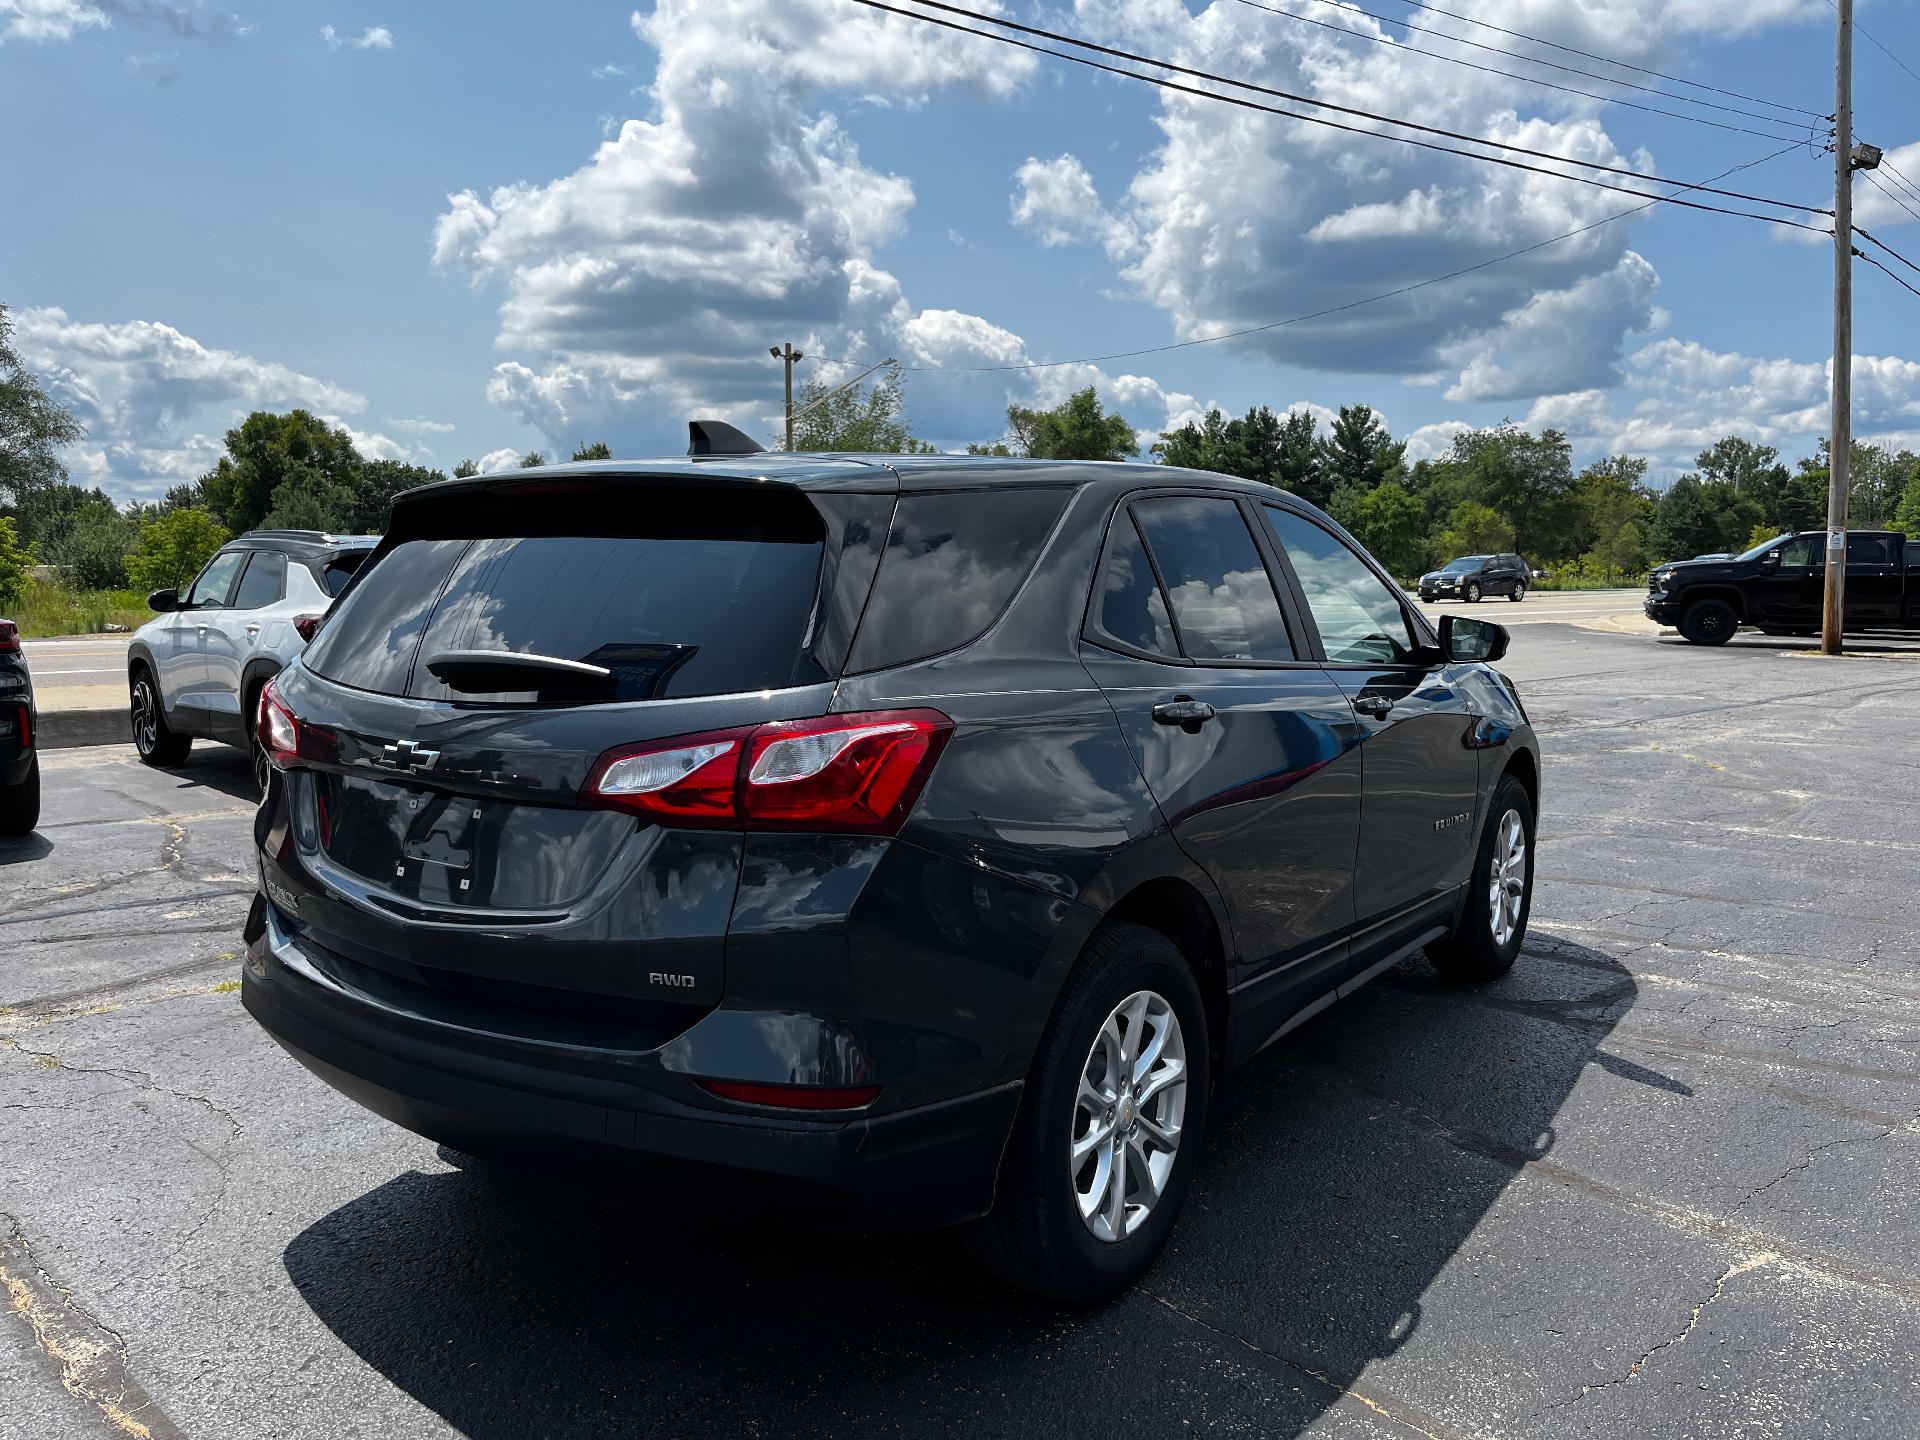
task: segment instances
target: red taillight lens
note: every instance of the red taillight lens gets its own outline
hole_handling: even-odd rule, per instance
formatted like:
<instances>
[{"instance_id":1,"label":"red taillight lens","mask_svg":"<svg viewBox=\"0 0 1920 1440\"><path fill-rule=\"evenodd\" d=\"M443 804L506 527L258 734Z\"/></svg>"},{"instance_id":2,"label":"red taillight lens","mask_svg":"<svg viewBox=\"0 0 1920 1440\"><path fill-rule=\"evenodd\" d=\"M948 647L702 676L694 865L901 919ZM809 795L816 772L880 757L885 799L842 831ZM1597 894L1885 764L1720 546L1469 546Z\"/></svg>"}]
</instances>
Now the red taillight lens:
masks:
<instances>
[{"instance_id":1,"label":"red taillight lens","mask_svg":"<svg viewBox=\"0 0 1920 1440\"><path fill-rule=\"evenodd\" d=\"M17 626L14 621L0 620L0 653L18 653L21 649Z\"/></svg>"},{"instance_id":2,"label":"red taillight lens","mask_svg":"<svg viewBox=\"0 0 1920 1440\"><path fill-rule=\"evenodd\" d=\"M337 760L337 744L331 732L303 723L277 695L275 682L271 680L261 689L255 723L257 736L272 763L284 769L306 760Z\"/></svg>"},{"instance_id":3,"label":"red taillight lens","mask_svg":"<svg viewBox=\"0 0 1920 1440\"><path fill-rule=\"evenodd\" d=\"M681 736L668 740L610 750L599 758L583 789L582 800L673 823L736 825L735 795L740 757L752 729L744 728Z\"/></svg>"},{"instance_id":4,"label":"red taillight lens","mask_svg":"<svg viewBox=\"0 0 1920 1440\"><path fill-rule=\"evenodd\" d=\"M768 1084L708 1079L697 1082L708 1091L723 1098L749 1104L797 1110L844 1110L864 1107L877 1097L880 1086L824 1088Z\"/></svg>"},{"instance_id":5,"label":"red taillight lens","mask_svg":"<svg viewBox=\"0 0 1920 1440\"><path fill-rule=\"evenodd\" d=\"M304 642L311 642L317 629L325 616L321 614L303 614L294 618L292 624Z\"/></svg>"},{"instance_id":6,"label":"red taillight lens","mask_svg":"<svg viewBox=\"0 0 1920 1440\"><path fill-rule=\"evenodd\" d=\"M695 734L607 751L597 762L582 791L582 803L622 809L668 823L714 828L772 829L893 835L912 809L953 727L949 717L931 709L847 714Z\"/></svg>"},{"instance_id":7,"label":"red taillight lens","mask_svg":"<svg viewBox=\"0 0 1920 1440\"><path fill-rule=\"evenodd\" d=\"M32 721L32 712L26 704L18 705L17 730L21 750L31 749L33 744Z\"/></svg>"}]
</instances>

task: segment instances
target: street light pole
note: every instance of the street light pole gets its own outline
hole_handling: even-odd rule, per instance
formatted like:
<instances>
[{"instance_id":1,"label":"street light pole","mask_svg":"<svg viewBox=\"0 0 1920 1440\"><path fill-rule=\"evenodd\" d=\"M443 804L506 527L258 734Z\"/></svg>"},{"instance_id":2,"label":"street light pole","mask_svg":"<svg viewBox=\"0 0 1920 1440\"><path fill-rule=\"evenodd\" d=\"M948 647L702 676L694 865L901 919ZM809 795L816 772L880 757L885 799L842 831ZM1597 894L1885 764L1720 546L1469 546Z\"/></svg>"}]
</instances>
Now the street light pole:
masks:
<instances>
[{"instance_id":1,"label":"street light pole","mask_svg":"<svg viewBox=\"0 0 1920 1440\"><path fill-rule=\"evenodd\" d=\"M1850 412L1852 264L1851 179L1854 166L1852 130L1852 65L1854 0L1835 0L1837 15L1836 64L1834 254L1834 329L1831 385L1830 470L1821 649L1827 656L1841 654L1846 566L1846 534L1851 452L1851 416Z\"/></svg>"},{"instance_id":2,"label":"street light pole","mask_svg":"<svg viewBox=\"0 0 1920 1440\"><path fill-rule=\"evenodd\" d=\"M789 452L794 450L793 365L805 358L803 353L795 349L789 340L781 346L770 347L770 353L774 358L783 360L784 382L785 448Z\"/></svg>"}]
</instances>

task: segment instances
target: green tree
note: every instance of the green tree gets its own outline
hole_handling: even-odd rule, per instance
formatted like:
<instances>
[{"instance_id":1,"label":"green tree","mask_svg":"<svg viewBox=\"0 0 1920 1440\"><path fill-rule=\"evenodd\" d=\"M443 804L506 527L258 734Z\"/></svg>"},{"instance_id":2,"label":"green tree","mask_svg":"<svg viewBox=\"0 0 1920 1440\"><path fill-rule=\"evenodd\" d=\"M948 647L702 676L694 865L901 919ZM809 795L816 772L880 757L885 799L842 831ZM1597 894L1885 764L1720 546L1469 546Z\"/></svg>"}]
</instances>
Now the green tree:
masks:
<instances>
[{"instance_id":1,"label":"green tree","mask_svg":"<svg viewBox=\"0 0 1920 1440\"><path fill-rule=\"evenodd\" d=\"M1577 541L1583 554L1606 553L1624 525L1634 525L1637 543L1641 543L1657 509L1654 500L1640 483L1649 463L1643 458L1622 455L1609 457L1591 464L1575 478L1571 496L1577 519ZM1617 569L1622 567L1601 565L1602 569Z\"/></svg>"},{"instance_id":2,"label":"green tree","mask_svg":"<svg viewBox=\"0 0 1920 1440\"><path fill-rule=\"evenodd\" d=\"M1696 456L1696 469L1703 481L1721 481L1731 485L1735 492L1756 501L1769 513L1773 510L1790 478L1789 468L1778 460L1778 452L1774 447L1755 444L1741 437L1729 435Z\"/></svg>"},{"instance_id":3,"label":"green tree","mask_svg":"<svg viewBox=\"0 0 1920 1440\"><path fill-rule=\"evenodd\" d=\"M20 541L32 547L45 559L67 539L82 516L102 506L112 509L112 500L98 487L87 489L63 480L31 489L20 497L13 509Z\"/></svg>"},{"instance_id":4,"label":"green tree","mask_svg":"<svg viewBox=\"0 0 1920 1440\"><path fill-rule=\"evenodd\" d=\"M1893 517L1892 528L1905 532L1909 538L1920 538L1920 463L1916 463L1909 472Z\"/></svg>"},{"instance_id":5,"label":"green tree","mask_svg":"<svg viewBox=\"0 0 1920 1440\"><path fill-rule=\"evenodd\" d=\"M13 328L4 305L0 305L0 503L18 504L32 492L64 481L67 475L56 452L82 437L84 429L65 408L49 397L20 358L12 343Z\"/></svg>"},{"instance_id":6,"label":"green tree","mask_svg":"<svg viewBox=\"0 0 1920 1440\"><path fill-rule=\"evenodd\" d=\"M614 456L609 446L604 442L594 442L590 444L583 442L576 446L570 457L573 462L604 460L612 460Z\"/></svg>"},{"instance_id":7,"label":"green tree","mask_svg":"<svg viewBox=\"0 0 1920 1440\"><path fill-rule=\"evenodd\" d=\"M1008 407L1009 442L1015 453L1037 458L1114 461L1131 458L1139 452L1133 427L1118 413L1106 413L1092 385L1074 392L1060 405L1049 410L1036 410L1014 405Z\"/></svg>"},{"instance_id":8,"label":"green tree","mask_svg":"<svg viewBox=\"0 0 1920 1440\"><path fill-rule=\"evenodd\" d=\"M1391 574L1404 579L1417 576L1425 566L1427 553L1422 524L1422 509L1419 501L1401 485L1387 480L1359 497L1338 519Z\"/></svg>"},{"instance_id":9,"label":"green tree","mask_svg":"<svg viewBox=\"0 0 1920 1440\"><path fill-rule=\"evenodd\" d=\"M1721 549L1721 526L1707 499L1704 486L1697 476L1688 473L1676 479L1658 501L1649 539L1653 553L1660 561L1682 560Z\"/></svg>"},{"instance_id":10,"label":"green tree","mask_svg":"<svg viewBox=\"0 0 1920 1440\"><path fill-rule=\"evenodd\" d=\"M1641 527L1634 520L1625 520L1611 534L1603 538L1584 558L1588 567L1599 571L1606 582L1611 583L1618 577L1638 575L1644 572L1646 565Z\"/></svg>"},{"instance_id":11,"label":"green tree","mask_svg":"<svg viewBox=\"0 0 1920 1440\"><path fill-rule=\"evenodd\" d=\"M821 381L806 382L796 405L794 448L799 451L851 453L929 453L932 448L912 438L904 415L904 377L898 365L890 365L868 386L855 385L838 391Z\"/></svg>"},{"instance_id":12,"label":"green tree","mask_svg":"<svg viewBox=\"0 0 1920 1440\"><path fill-rule=\"evenodd\" d=\"M33 560L31 552L18 540L13 520L9 517L0 517L0 606L9 605L17 600L23 589Z\"/></svg>"},{"instance_id":13,"label":"green tree","mask_svg":"<svg viewBox=\"0 0 1920 1440\"><path fill-rule=\"evenodd\" d=\"M1514 543L1514 526L1492 507L1468 499L1457 505L1452 512L1447 527L1438 537L1434 548L1448 559L1466 555L1506 552L1512 550Z\"/></svg>"},{"instance_id":14,"label":"green tree","mask_svg":"<svg viewBox=\"0 0 1920 1440\"><path fill-rule=\"evenodd\" d=\"M89 503L74 514L72 524L56 543L40 547L44 561L61 568L63 580L82 589L122 589L128 585L126 559L139 539L139 526L133 518L123 514L110 502L103 500Z\"/></svg>"},{"instance_id":15,"label":"green tree","mask_svg":"<svg viewBox=\"0 0 1920 1440\"><path fill-rule=\"evenodd\" d=\"M1266 406L1250 408L1244 417L1230 419L1214 408L1199 422L1189 420L1176 430L1165 432L1151 450L1161 464L1211 471L1269 484L1321 505L1329 496L1319 480L1321 471L1314 416L1303 408L1290 411L1283 418Z\"/></svg>"},{"instance_id":16,"label":"green tree","mask_svg":"<svg viewBox=\"0 0 1920 1440\"><path fill-rule=\"evenodd\" d=\"M256 411L225 435L226 453L199 482L207 510L226 528L236 533L258 527L272 511L281 522L290 513L310 508L297 498L304 492L315 492L313 505L324 511L343 504L332 491L351 492L361 461L347 432L300 408L283 414Z\"/></svg>"},{"instance_id":17,"label":"green tree","mask_svg":"<svg viewBox=\"0 0 1920 1440\"><path fill-rule=\"evenodd\" d=\"M478 464L470 458L465 458L456 464L452 473L455 478L470 478L479 474Z\"/></svg>"},{"instance_id":18,"label":"green tree","mask_svg":"<svg viewBox=\"0 0 1920 1440\"><path fill-rule=\"evenodd\" d=\"M356 477L351 505L335 526L327 527L354 534L381 534L388 528L393 497L421 485L443 481L448 477L440 470L386 459L363 462Z\"/></svg>"},{"instance_id":19,"label":"green tree","mask_svg":"<svg viewBox=\"0 0 1920 1440\"><path fill-rule=\"evenodd\" d=\"M1461 433L1455 437L1451 460L1461 469L1471 499L1493 510L1513 528L1509 544L1493 548L1517 550L1537 564L1572 558L1583 549L1579 505L1574 501L1570 445L1562 432L1549 429L1536 436L1517 425L1505 425Z\"/></svg>"},{"instance_id":20,"label":"green tree","mask_svg":"<svg viewBox=\"0 0 1920 1440\"><path fill-rule=\"evenodd\" d=\"M518 464L519 468L539 468L545 466L548 462L544 453L538 450L533 450L520 457Z\"/></svg>"},{"instance_id":21,"label":"green tree","mask_svg":"<svg viewBox=\"0 0 1920 1440\"><path fill-rule=\"evenodd\" d=\"M1326 437L1318 442L1321 491L1329 505L1343 487L1367 493L1385 481L1403 478L1405 442L1394 442L1384 423L1368 405L1342 406Z\"/></svg>"},{"instance_id":22,"label":"green tree","mask_svg":"<svg viewBox=\"0 0 1920 1440\"><path fill-rule=\"evenodd\" d=\"M142 589L178 588L189 581L231 534L205 509L186 507L141 519L139 543L125 561L130 582Z\"/></svg>"}]
</instances>

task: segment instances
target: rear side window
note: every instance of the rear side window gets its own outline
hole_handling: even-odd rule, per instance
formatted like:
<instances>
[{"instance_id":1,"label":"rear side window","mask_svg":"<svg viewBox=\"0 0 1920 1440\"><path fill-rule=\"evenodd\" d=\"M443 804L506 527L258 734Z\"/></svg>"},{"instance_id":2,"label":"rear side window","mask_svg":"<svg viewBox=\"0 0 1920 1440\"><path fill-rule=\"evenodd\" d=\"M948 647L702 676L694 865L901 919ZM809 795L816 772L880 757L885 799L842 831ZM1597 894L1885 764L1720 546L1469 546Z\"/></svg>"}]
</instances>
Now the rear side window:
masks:
<instances>
[{"instance_id":1,"label":"rear side window","mask_svg":"<svg viewBox=\"0 0 1920 1440\"><path fill-rule=\"evenodd\" d=\"M1895 564L1893 536L1881 534L1859 534L1849 533L1847 537L1847 555L1849 565L1888 566Z\"/></svg>"},{"instance_id":2,"label":"rear side window","mask_svg":"<svg viewBox=\"0 0 1920 1440\"><path fill-rule=\"evenodd\" d=\"M1133 513L1164 581L1177 636L1187 656L1197 660L1287 661L1296 658L1272 581L1236 501L1222 497L1164 497L1136 502Z\"/></svg>"},{"instance_id":3,"label":"rear side window","mask_svg":"<svg viewBox=\"0 0 1920 1440\"><path fill-rule=\"evenodd\" d=\"M1106 638L1147 654L1176 658L1179 652L1164 597L1131 514L1123 509L1113 521L1100 574L1093 613L1096 638Z\"/></svg>"},{"instance_id":4,"label":"rear side window","mask_svg":"<svg viewBox=\"0 0 1920 1440\"><path fill-rule=\"evenodd\" d=\"M908 494L898 501L889 535L848 665L849 673L885 668L951 651L976 639L999 617L1031 569L1069 494L1066 489L1042 489Z\"/></svg>"},{"instance_id":5,"label":"rear side window","mask_svg":"<svg viewBox=\"0 0 1920 1440\"><path fill-rule=\"evenodd\" d=\"M243 610L263 608L277 603L285 596L286 562L285 555L268 552L255 552L242 577L239 588L232 602L232 608Z\"/></svg>"},{"instance_id":6,"label":"rear side window","mask_svg":"<svg viewBox=\"0 0 1920 1440\"><path fill-rule=\"evenodd\" d=\"M318 578L326 594L330 597L336 597L343 591L353 575L371 552L366 550L348 552L328 560L318 573Z\"/></svg>"}]
</instances>

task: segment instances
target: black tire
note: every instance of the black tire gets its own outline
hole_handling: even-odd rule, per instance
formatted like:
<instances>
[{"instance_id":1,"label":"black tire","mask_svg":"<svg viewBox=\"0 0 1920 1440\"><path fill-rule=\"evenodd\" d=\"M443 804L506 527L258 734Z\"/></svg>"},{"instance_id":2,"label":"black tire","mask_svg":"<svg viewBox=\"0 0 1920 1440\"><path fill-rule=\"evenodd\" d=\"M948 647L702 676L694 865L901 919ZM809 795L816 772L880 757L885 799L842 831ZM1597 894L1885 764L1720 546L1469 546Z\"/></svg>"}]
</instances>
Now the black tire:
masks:
<instances>
[{"instance_id":1,"label":"black tire","mask_svg":"<svg viewBox=\"0 0 1920 1440\"><path fill-rule=\"evenodd\" d=\"M1481 588L1477 582L1469 582L1462 590L1462 598L1467 603L1477 603L1481 598Z\"/></svg>"},{"instance_id":2,"label":"black tire","mask_svg":"<svg viewBox=\"0 0 1920 1440\"><path fill-rule=\"evenodd\" d=\"M23 836L33 831L38 823L41 809L41 785L37 752L30 760L27 774L21 782L12 785L0 784L0 836Z\"/></svg>"},{"instance_id":3,"label":"black tire","mask_svg":"<svg viewBox=\"0 0 1920 1440\"><path fill-rule=\"evenodd\" d=\"M144 663L135 666L130 675L131 724L133 739L142 762L154 767L172 767L183 763L191 749L191 738L172 731L167 722L157 683Z\"/></svg>"},{"instance_id":4,"label":"black tire","mask_svg":"<svg viewBox=\"0 0 1920 1440\"><path fill-rule=\"evenodd\" d=\"M1527 585L1523 582L1517 582L1509 594L1510 601L1517 603L1523 601L1527 592Z\"/></svg>"},{"instance_id":5,"label":"black tire","mask_svg":"<svg viewBox=\"0 0 1920 1440\"><path fill-rule=\"evenodd\" d=\"M969 1250L991 1273L1011 1285L1068 1305L1098 1305L1121 1294L1152 1266L1175 1224L1203 1139L1212 1073L1204 1004L1189 962L1167 937L1143 926L1109 922L1092 936L1066 983L1036 1054L1020 1113L1003 1162L994 1211L962 1230ZM1178 1023L1185 1051L1185 1108L1179 1122L1177 1147L1160 1194L1134 1228L1117 1241L1098 1238L1080 1213L1071 1156L1078 1120L1078 1094L1097 1039L1117 1006L1144 989L1164 999Z\"/></svg>"},{"instance_id":6,"label":"black tire","mask_svg":"<svg viewBox=\"0 0 1920 1440\"><path fill-rule=\"evenodd\" d=\"M248 747L252 762L253 777L260 796L265 798L271 770L271 764L257 734L256 720L260 694L266 682L262 681L247 688L242 716L248 740Z\"/></svg>"},{"instance_id":7,"label":"black tire","mask_svg":"<svg viewBox=\"0 0 1920 1440\"><path fill-rule=\"evenodd\" d=\"M1488 808L1461 912L1450 935L1426 947L1428 959L1441 974L1456 981L1479 982L1496 979L1510 970L1522 946L1529 918L1534 875L1534 812L1525 786L1510 774L1500 781ZM1493 911L1494 866L1496 853L1504 849L1502 836L1509 814L1517 816L1524 838L1524 872L1518 912L1504 941L1497 936Z\"/></svg>"},{"instance_id":8,"label":"black tire","mask_svg":"<svg viewBox=\"0 0 1920 1440\"><path fill-rule=\"evenodd\" d=\"M1679 621L1678 628L1680 634L1691 643L1713 646L1723 645L1732 638L1738 627L1738 617L1732 606L1722 600L1709 598L1695 601L1686 608Z\"/></svg>"}]
</instances>

